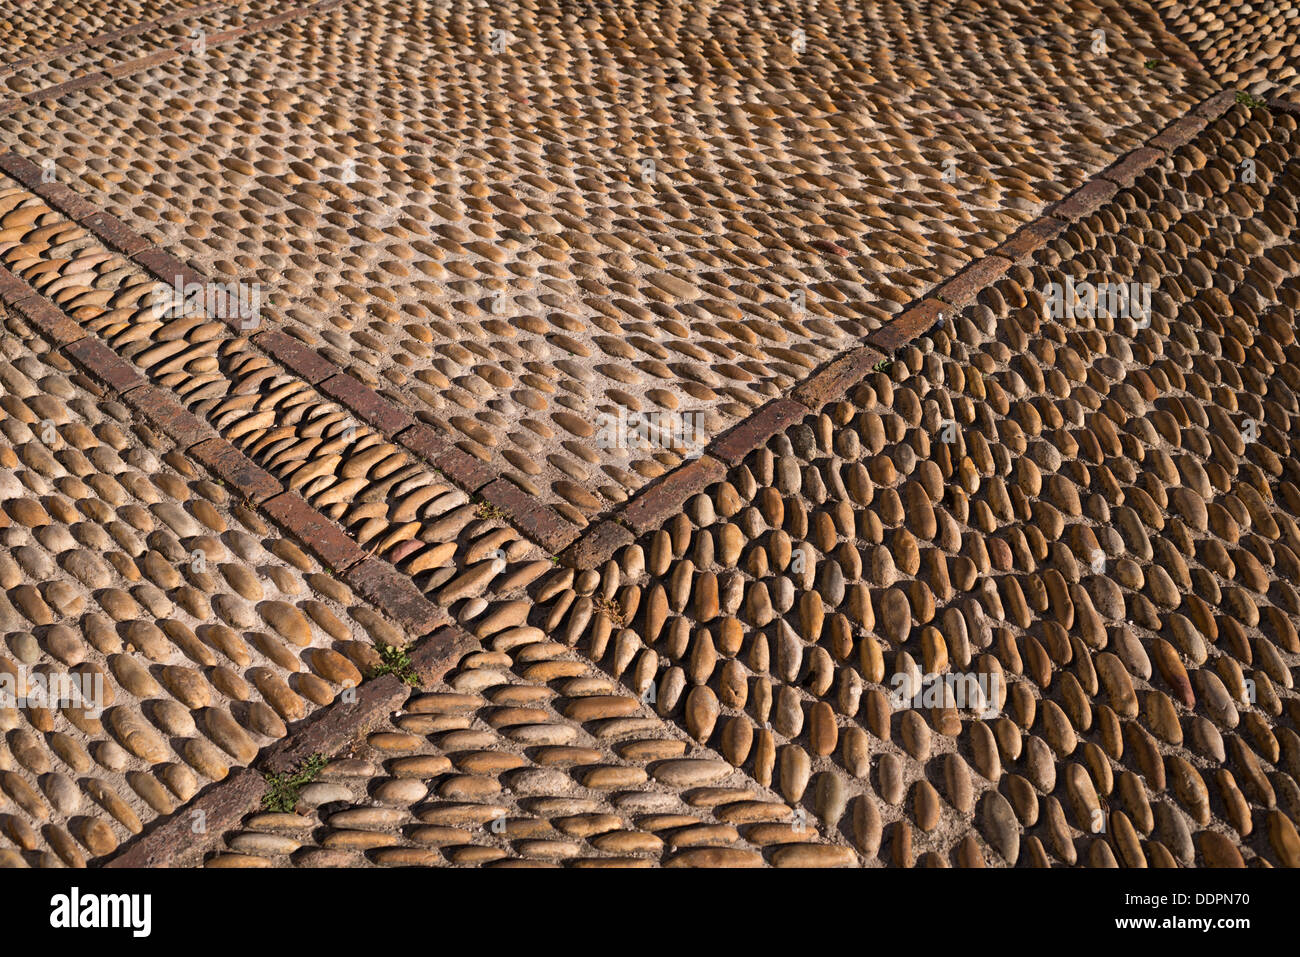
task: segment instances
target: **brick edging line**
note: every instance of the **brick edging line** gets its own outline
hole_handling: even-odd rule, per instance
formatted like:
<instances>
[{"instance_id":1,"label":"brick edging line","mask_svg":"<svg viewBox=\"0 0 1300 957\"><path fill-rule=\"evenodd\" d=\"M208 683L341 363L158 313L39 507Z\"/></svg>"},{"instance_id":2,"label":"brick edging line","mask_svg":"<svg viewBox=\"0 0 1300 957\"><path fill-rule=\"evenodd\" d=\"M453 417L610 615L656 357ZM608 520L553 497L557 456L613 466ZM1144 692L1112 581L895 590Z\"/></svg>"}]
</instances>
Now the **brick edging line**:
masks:
<instances>
[{"instance_id":1,"label":"brick edging line","mask_svg":"<svg viewBox=\"0 0 1300 957\"><path fill-rule=\"evenodd\" d=\"M281 484L203 422L183 408L169 391L147 383L134 367L10 271L0 265L0 299L96 384L109 392L158 431L173 438L174 446L218 478L335 572L338 578L412 635L410 653L413 669L426 681L436 681L467 652L482 644L456 625L448 613L423 596L409 577L386 561L368 556L345 530ZM259 752L252 764L219 781L124 845L103 867L175 866L203 852L203 844L194 840L193 822L203 820L209 833L219 835L256 807L265 786L254 766L277 771L313 754L333 754L388 715L410 692L393 674L362 681L352 702L337 698L291 727L286 737Z\"/></svg>"},{"instance_id":2,"label":"brick edging line","mask_svg":"<svg viewBox=\"0 0 1300 957\"><path fill-rule=\"evenodd\" d=\"M864 336L864 344L830 359L792 389L788 397L772 399L710 442L699 459L679 465L597 520L560 556L561 562L575 568L595 567L609 560L617 550L684 508L688 499L725 476L727 470L785 428L844 395L880 363L941 322L944 313L955 313L974 302L980 291L998 281L1014 265L1027 259L1075 222L1094 212L1158 161L1191 140L1235 103L1235 92L1223 89L1201 101L1137 148L1117 158L1062 199L1047 205L1039 216L904 309L885 324ZM717 477L701 483L701 478L716 471L702 462L726 463Z\"/></svg>"},{"instance_id":3,"label":"brick edging line","mask_svg":"<svg viewBox=\"0 0 1300 957\"><path fill-rule=\"evenodd\" d=\"M288 371L296 374L353 415L449 479L456 487L499 508L515 530L555 555L580 536L581 530L553 508L542 504L422 422L305 344L282 330L253 331L243 327L240 316L219 319ZM155 245L112 214L98 210L64 183L42 183L42 170L26 158L7 150L0 152L0 169L114 250L129 257L134 264L161 282L207 285L209 278Z\"/></svg>"},{"instance_id":4,"label":"brick edging line","mask_svg":"<svg viewBox=\"0 0 1300 957\"><path fill-rule=\"evenodd\" d=\"M355 701L336 700L293 725L285 737L260 752L253 765L238 770L217 782L165 817L161 817L106 858L92 862L92 866L118 869L201 866L204 856L218 844L224 833L237 827L245 816L258 808L266 787L261 771L286 771L313 755L335 756L402 706L412 689L391 673L366 681L356 688ZM446 625L417 642L411 650L411 666L426 687L437 681L466 653L481 647L481 643L456 625Z\"/></svg>"}]
</instances>

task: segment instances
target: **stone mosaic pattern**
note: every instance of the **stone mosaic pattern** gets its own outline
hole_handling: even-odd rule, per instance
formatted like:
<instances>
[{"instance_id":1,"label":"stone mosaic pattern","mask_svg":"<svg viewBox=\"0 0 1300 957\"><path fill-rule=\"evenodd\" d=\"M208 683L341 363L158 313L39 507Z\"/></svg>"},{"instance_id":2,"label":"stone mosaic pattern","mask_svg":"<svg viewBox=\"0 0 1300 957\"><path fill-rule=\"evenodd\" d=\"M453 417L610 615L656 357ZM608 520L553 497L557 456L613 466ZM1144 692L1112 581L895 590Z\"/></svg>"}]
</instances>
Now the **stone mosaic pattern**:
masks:
<instances>
[{"instance_id":1,"label":"stone mosaic pattern","mask_svg":"<svg viewBox=\"0 0 1300 957\"><path fill-rule=\"evenodd\" d=\"M393 727L335 766L328 787L312 793L305 819L253 815L210 863L428 863L674 862L677 827L713 850L681 863L936 866L1295 866L1300 863L1300 736L1296 735L1300 548L1295 311L1300 302L1300 252L1296 229L1300 140L1294 116L1236 108L931 332L819 413L782 432L686 505L684 512L598 569L556 571L536 592L531 635L509 639L511 663L534 662L552 687L528 690L475 655L440 693L414 696ZM611 795L585 783L611 760L597 747L524 799L499 799L500 773L471 801L463 790L483 747L502 753L488 729L516 701L562 702L573 717L575 692L610 693L566 648L597 664L620 696L589 705L603 721L643 704L686 734L700 785L734 767L753 793L777 793L781 802L706 788L719 829L642 807L640 770L611 771ZM1150 319L1045 317L1042 288L1067 276L1153 283ZM916 707L894 708L890 693L930 673L998 676L991 701L957 701L951 690ZM525 781L552 758L549 740L506 760ZM1247 154L1258 161L1258 181L1246 185L1225 172ZM551 728L556 714L544 708L508 720ZM619 834L610 855L592 835Z\"/></svg>"},{"instance_id":2,"label":"stone mosaic pattern","mask_svg":"<svg viewBox=\"0 0 1300 957\"><path fill-rule=\"evenodd\" d=\"M200 40L265 17L295 5L281 0L249 0L239 3L208 2L184 4L155 2L136 6L112 4L109 18L95 17L79 23L68 18L68 3L27 5L7 26L15 32L26 24L39 23L44 29L33 31L38 37L51 26L76 26L76 34L67 38L61 29L51 50L40 43L27 45L33 36L25 34L11 46L0 36L0 50L17 52L21 57L0 65L0 91L9 96L31 93L99 71L106 71L132 60L178 47L192 51Z\"/></svg>"},{"instance_id":3,"label":"stone mosaic pattern","mask_svg":"<svg viewBox=\"0 0 1300 957\"><path fill-rule=\"evenodd\" d=\"M106 249L100 242L25 189L0 190L1 228L10 241L0 253L0 263L30 284L157 384L174 392L189 411L211 422L221 435L331 519L338 521L369 553L394 562L443 605L478 594L492 585L507 590L523 587L550 566L540 551L409 453L391 443L339 405L256 350L248 339L194 307L176 307L173 292L131 261Z\"/></svg>"},{"instance_id":4,"label":"stone mosaic pattern","mask_svg":"<svg viewBox=\"0 0 1300 957\"><path fill-rule=\"evenodd\" d=\"M75 191L49 192L9 156L0 193L0 356L0 685L60 674L102 679L108 710L0 702L0 866L82 866L105 861L158 818L184 815L200 789L275 756L296 722L317 714L448 615L465 631L430 633L434 672L397 712L393 677L354 729L325 722L329 762L289 811L263 808L185 850L207 866L1299 866L1300 467L1296 466L1299 147L1296 114L1240 103L1192 139L1176 130L1106 175L1127 185L1046 243L965 302L944 281L1223 85L1268 95L1294 84L1292 12L1269 3L1224 9L1113 0L1065 10L1018 0L817 4L629 2L482 5L445 1L52 4L37 0L0 25L0 144ZM940 320L815 412L780 402L758 448L703 461L682 509L641 508L600 533L623 544L607 562L572 569L527 540L567 542L552 513L511 514L497 502L546 503L580 528L683 462L683 449L606 449L596 438L600 413L699 410L717 435L870 337L929 293L894 329ZM264 507L209 476L194 438L155 433L115 390L133 370L230 445L307 503L278 536ZM203 308L167 306L165 251L214 281L256 284L267 310L248 331ZM1066 281L1150 283L1151 315L1045 315L1045 286ZM424 421L474 459L440 464L400 435ZM348 567L339 576L312 557L311 533L332 522L330 552Z\"/></svg>"},{"instance_id":5,"label":"stone mosaic pattern","mask_svg":"<svg viewBox=\"0 0 1300 957\"><path fill-rule=\"evenodd\" d=\"M1212 74L1226 85L1240 88L1260 95L1280 91L1294 95L1300 92L1297 70L1300 66L1300 9L1289 3L1247 1L1242 3L1213 2L1187 3L1182 0L1156 0L1154 6L1173 32L1187 43L1200 57Z\"/></svg>"},{"instance_id":6,"label":"stone mosaic pattern","mask_svg":"<svg viewBox=\"0 0 1300 957\"><path fill-rule=\"evenodd\" d=\"M59 110L23 109L0 121L0 142L39 163L52 157L64 182L217 280L262 284L270 323L304 339L580 526L681 461L680 450L599 449L596 417L603 412L699 412L712 435L785 390L959 267L1211 90L1206 77L1169 62L1149 37L1150 12L1114 3L1034 21L1026 4L823 4L800 20L780 4L717 4L698 14L673 4L609 4L587 20L563 8L364 0L159 66L120 82L66 94ZM1045 22L1051 28L1020 37L1023 22ZM505 31L506 50L493 52L493 30ZM1105 32L1105 53L1093 53L1095 29ZM89 116L99 117L99 136L86 135Z\"/></svg>"},{"instance_id":7,"label":"stone mosaic pattern","mask_svg":"<svg viewBox=\"0 0 1300 957\"><path fill-rule=\"evenodd\" d=\"M156 816L171 813L211 782L252 761L261 747L285 735L286 725L331 702L374 662L374 641L402 644L403 636L293 543L272 533L261 519L174 451L169 440L132 421L125 407L94 389L15 318L6 314L0 341L0 539L0 668L13 677L18 695L35 673L101 676L105 710L13 701L0 708L0 831L6 839L3 863L80 865L114 850Z\"/></svg>"},{"instance_id":8,"label":"stone mosaic pattern","mask_svg":"<svg viewBox=\"0 0 1300 957\"><path fill-rule=\"evenodd\" d=\"M7 7L5 21L0 26L0 73L8 73L13 63L49 55L63 48L95 36L130 28L178 11L186 11L206 5L194 0L85 0L74 3L65 3L58 0L39 0L39 2L14 3Z\"/></svg>"}]
</instances>

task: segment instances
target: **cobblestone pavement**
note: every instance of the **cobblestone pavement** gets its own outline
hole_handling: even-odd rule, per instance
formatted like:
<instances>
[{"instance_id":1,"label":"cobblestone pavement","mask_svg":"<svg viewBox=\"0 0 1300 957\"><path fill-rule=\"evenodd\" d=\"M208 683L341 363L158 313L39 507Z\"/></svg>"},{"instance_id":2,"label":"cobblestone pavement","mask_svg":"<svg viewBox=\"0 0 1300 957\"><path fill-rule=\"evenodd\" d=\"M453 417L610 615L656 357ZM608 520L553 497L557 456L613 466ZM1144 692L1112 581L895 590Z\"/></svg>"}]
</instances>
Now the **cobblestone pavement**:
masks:
<instances>
[{"instance_id":1,"label":"cobblestone pavement","mask_svg":"<svg viewBox=\"0 0 1300 957\"><path fill-rule=\"evenodd\" d=\"M1300 90L1297 69L1300 65L1300 9L1289 3L1265 2L1226 3L1186 3L1181 0L1159 0L1154 6L1173 32L1191 47L1214 76L1224 83L1237 86L1254 93L1284 90L1294 97Z\"/></svg>"},{"instance_id":2,"label":"cobblestone pavement","mask_svg":"<svg viewBox=\"0 0 1300 957\"><path fill-rule=\"evenodd\" d=\"M142 862L192 865L1293 866L1300 861L1300 700L1296 696L1300 494L1295 465L1298 141L1290 51L1260 25L1288 20L1277 4L1250 27L1170 3L826 3L457 4L416 1L71 4L33 0L0 30L0 193L0 864L48 866Z\"/></svg>"}]
</instances>

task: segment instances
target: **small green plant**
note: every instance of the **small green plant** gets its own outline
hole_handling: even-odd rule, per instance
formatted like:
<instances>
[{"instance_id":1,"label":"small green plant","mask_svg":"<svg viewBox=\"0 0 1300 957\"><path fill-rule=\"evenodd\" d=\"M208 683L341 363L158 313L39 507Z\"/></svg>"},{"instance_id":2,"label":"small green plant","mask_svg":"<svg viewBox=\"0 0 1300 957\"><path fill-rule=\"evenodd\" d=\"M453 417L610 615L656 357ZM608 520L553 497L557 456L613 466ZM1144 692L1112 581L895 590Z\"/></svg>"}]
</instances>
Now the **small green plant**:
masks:
<instances>
[{"instance_id":1,"label":"small green plant","mask_svg":"<svg viewBox=\"0 0 1300 957\"><path fill-rule=\"evenodd\" d=\"M1246 92L1238 91L1236 94L1236 102L1251 109L1267 108L1267 102Z\"/></svg>"},{"instance_id":2,"label":"small green plant","mask_svg":"<svg viewBox=\"0 0 1300 957\"><path fill-rule=\"evenodd\" d=\"M549 556L549 561L556 567L560 566L561 562L560 558L556 555Z\"/></svg>"},{"instance_id":3,"label":"small green plant","mask_svg":"<svg viewBox=\"0 0 1300 957\"><path fill-rule=\"evenodd\" d=\"M1166 61L1159 59L1147 59L1144 64L1144 69L1152 69L1164 65Z\"/></svg>"},{"instance_id":4,"label":"small green plant","mask_svg":"<svg viewBox=\"0 0 1300 957\"><path fill-rule=\"evenodd\" d=\"M301 790L317 778L328 762L322 754L313 754L287 772L262 772L267 785L267 790L262 799L261 805L263 810L272 812L291 813L295 810Z\"/></svg>"},{"instance_id":5,"label":"small green plant","mask_svg":"<svg viewBox=\"0 0 1300 957\"><path fill-rule=\"evenodd\" d=\"M473 500L475 514L479 519L488 520L508 521L510 517L509 512L497 505L476 496Z\"/></svg>"},{"instance_id":6,"label":"small green plant","mask_svg":"<svg viewBox=\"0 0 1300 957\"><path fill-rule=\"evenodd\" d=\"M891 359L882 359L873 366L873 371L878 372L885 372L892 366L893 360Z\"/></svg>"},{"instance_id":7,"label":"small green plant","mask_svg":"<svg viewBox=\"0 0 1300 957\"><path fill-rule=\"evenodd\" d=\"M366 678L373 678L388 674L393 674L406 683L414 687L420 687L422 682L412 663L409 652L406 648L385 644L380 644L375 646L382 664L371 669Z\"/></svg>"}]
</instances>

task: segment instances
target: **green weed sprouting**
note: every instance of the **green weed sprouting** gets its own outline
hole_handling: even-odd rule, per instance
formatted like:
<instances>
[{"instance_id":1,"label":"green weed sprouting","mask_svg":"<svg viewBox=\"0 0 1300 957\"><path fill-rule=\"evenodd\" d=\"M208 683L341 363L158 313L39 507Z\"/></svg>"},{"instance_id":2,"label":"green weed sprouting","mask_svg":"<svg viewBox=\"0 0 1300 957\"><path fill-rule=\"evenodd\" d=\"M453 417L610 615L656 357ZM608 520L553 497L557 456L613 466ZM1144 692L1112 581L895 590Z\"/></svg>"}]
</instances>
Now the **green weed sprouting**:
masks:
<instances>
[{"instance_id":1,"label":"green weed sprouting","mask_svg":"<svg viewBox=\"0 0 1300 957\"><path fill-rule=\"evenodd\" d=\"M267 785L267 790L262 799L261 805L263 810L273 812L291 813L295 810L301 789L315 781L328 762L322 754L312 754L288 772L262 772Z\"/></svg>"},{"instance_id":2,"label":"green weed sprouting","mask_svg":"<svg viewBox=\"0 0 1300 957\"><path fill-rule=\"evenodd\" d=\"M409 652L406 648L385 644L380 644L375 647L381 660L381 665L371 668L366 678L373 678L388 674L393 674L406 683L414 687L420 687L422 682L412 663Z\"/></svg>"}]
</instances>

